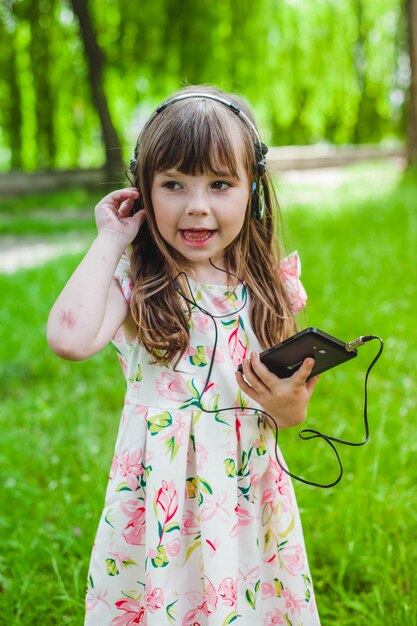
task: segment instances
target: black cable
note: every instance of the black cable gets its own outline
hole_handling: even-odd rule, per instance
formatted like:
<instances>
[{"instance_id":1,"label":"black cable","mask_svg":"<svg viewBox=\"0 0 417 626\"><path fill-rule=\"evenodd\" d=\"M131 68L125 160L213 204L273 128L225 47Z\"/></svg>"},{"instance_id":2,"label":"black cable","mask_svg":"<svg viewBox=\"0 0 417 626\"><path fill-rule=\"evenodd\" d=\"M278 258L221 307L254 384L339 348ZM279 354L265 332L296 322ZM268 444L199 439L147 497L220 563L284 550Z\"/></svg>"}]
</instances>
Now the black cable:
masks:
<instances>
[{"instance_id":1,"label":"black cable","mask_svg":"<svg viewBox=\"0 0 417 626\"><path fill-rule=\"evenodd\" d=\"M364 386L364 415L365 437L361 442L352 442L327 435L314 429L304 429L299 432L300 438L304 440L319 438L324 440L332 449L336 457L339 468L339 473L336 479L330 483L319 483L305 479L289 471L280 461L278 451L278 435L279 429L276 421L273 416L258 407L243 407L245 411L254 411L255 415L261 414L271 420L275 427L275 455L278 465L282 471L292 478L307 485L323 488L330 488L339 483L343 475L343 466L335 443L352 446L362 446L369 440L369 426L367 412L368 396L367 385L370 372L380 357L384 347L382 338L372 335L368 335L346 344L346 348L363 344L375 339L381 343L378 352L367 369ZM235 277L242 286L244 293L244 299L241 307L227 314L215 315L206 310L196 302L187 276L184 272L180 272L173 281L173 285L178 294L187 302L212 319L215 333L213 349L207 376L202 390L197 399L197 407L205 413L213 413L217 414L229 411L243 410L240 406L235 406L212 410L205 409L202 403L202 398L208 387L214 364L218 341L218 331L216 319L221 319L239 313L246 305L248 297L245 284L238 276L214 265L210 259L211 265L220 271ZM180 275L185 277L191 298L183 294L176 280Z\"/></svg>"}]
</instances>

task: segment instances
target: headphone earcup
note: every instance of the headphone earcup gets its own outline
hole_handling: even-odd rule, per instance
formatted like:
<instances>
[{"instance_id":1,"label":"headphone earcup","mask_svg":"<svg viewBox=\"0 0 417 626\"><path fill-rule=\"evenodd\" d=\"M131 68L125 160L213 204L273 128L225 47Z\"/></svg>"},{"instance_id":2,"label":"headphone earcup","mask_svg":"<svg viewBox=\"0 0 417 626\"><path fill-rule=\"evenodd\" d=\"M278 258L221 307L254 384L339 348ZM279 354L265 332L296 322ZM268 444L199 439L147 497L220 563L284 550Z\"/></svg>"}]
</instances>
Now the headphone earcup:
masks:
<instances>
[{"instance_id":1,"label":"headphone earcup","mask_svg":"<svg viewBox=\"0 0 417 626\"><path fill-rule=\"evenodd\" d=\"M132 215L136 213L140 210L144 208L144 205L138 177L137 174L138 164L137 155L138 157L137 148L136 146L134 155L130 161L129 170L128 169L129 175L133 177L133 182L128 175L129 180L133 183L133 186L137 188L140 194L139 198L135 202L133 208Z\"/></svg>"},{"instance_id":2,"label":"headphone earcup","mask_svg":"<svg viewBox=\"0 0 417 626\"><path fill-rule=\"evenodd\" d=\"M252 183L251 196L251 218L259 220L263 219L265 207L265 201L263 187L262 183L260 179Z\"/></svg>"},{"instance_id":3,"label":"headphone earcup","mask_svg":"<svg viewBox=\"0 0 417 626\"><path fill-rule=\"evenodd\" d=\"M135 201L133 206L132 215L133 215L144 208L144 205L142 195L140 195L138 199ZM141 194L140 187L136 185L136 186Z\"/></svg>"}]
</instances>

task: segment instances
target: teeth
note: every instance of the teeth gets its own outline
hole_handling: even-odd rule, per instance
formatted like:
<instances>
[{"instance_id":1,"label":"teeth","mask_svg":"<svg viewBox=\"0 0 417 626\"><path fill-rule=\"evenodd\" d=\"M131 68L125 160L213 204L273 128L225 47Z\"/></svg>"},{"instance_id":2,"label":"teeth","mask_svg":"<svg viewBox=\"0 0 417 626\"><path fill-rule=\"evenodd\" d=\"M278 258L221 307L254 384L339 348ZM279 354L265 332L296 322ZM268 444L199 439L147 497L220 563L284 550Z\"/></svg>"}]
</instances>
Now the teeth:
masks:
<instances>
[{"instance_id":1,"label":"teeth","mask_svg":"<svg viewBox=\"0 0 417 626\"><path fill-rule=\"evenodd\" d=\"M204 234L200 234L199 231L189 231L187 230L183 232L186 239L196 241L203 241L208 239L211 235L211 231L204 231Z\"/></svg>"}]
</instances>

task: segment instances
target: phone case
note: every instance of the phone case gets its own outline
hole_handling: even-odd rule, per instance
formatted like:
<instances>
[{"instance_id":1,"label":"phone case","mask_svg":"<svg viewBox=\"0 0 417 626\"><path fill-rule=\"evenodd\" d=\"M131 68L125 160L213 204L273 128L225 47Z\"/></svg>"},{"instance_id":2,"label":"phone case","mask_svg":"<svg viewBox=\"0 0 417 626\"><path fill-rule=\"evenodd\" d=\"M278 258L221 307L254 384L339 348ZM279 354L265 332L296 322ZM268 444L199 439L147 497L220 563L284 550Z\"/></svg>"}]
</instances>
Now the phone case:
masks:
<instances>
[{"instance_id":1,"label":"phone case","mask_svg":"<svg viewBox=\"0 0 417 626\"><path fill-rule=\"evenodd\" d=\"M314 376L356 357L357 350L350 351L346 350L344 342L314 327L310 327L300 332L260 354L261 361L276 375L281 378L290 377L302 364L305 358L310 357L315 358L315 364L309 378Z\"/></svg>"}]
</instances>

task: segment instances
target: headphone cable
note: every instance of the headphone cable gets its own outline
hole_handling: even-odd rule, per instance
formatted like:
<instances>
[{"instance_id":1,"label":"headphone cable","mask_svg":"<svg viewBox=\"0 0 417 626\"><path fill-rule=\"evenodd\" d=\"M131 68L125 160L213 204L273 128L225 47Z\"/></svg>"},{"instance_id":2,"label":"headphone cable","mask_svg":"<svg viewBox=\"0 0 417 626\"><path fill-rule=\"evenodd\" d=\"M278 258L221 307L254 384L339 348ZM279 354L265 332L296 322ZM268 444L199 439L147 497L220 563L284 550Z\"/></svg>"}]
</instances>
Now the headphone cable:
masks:
<instances>
[{"instance_id":1,"label":"headphone cable","mask_svg":"<svg viewBox=\"0 0 417 626\"><path fill-rule=\"evenodd\" d=\"M274 451L276 460L281 470L290 477L304 484L322 488L330 488L339 483L343 476L343 467L340 456L335 444L358 447L364 445L369 440L368 401L368 380L370 372L381 356L384 346L383 341L379 336L367 335L346 344L346 349L351 350L372 340L378 340L380 344L378 351L367 369L364 385L364 411L363 415L365 432L364 439L358 443L330 436L313 429L303 429L298 433L300 438L305 441L317 438L322 439L328 444L333 451L338 464L339 472L335 480L329 483L319 483L299 476L289 471L281 461L279 457L279 427L274 417L261 408L248 406L244 407L244 411L253 411L256 416L260 414L272 421L274 425L275 445ZM214 315L199 305L196 301L190 285L188 277L184 272L180 272L173 281L173 285L178 294L187 302L212 319L215 333L213 349L207 376L202 390L197 399L197 407L205 413L217 414L229 411L243 410L241 406L234 406L211 410L203 408L202 399L208 388L214 364L218 341L218 329L216 319L221 319L238 313L246 306L248 298L247 288L243 280L234 274L214 265L210 258L211 265L220 271L234 276L242 286L243 292L243 303L239 308L227 314ZM183 294L177 282L178 276L184 276L188 287L191 298Z\"/></svg>"}]
</instances>

